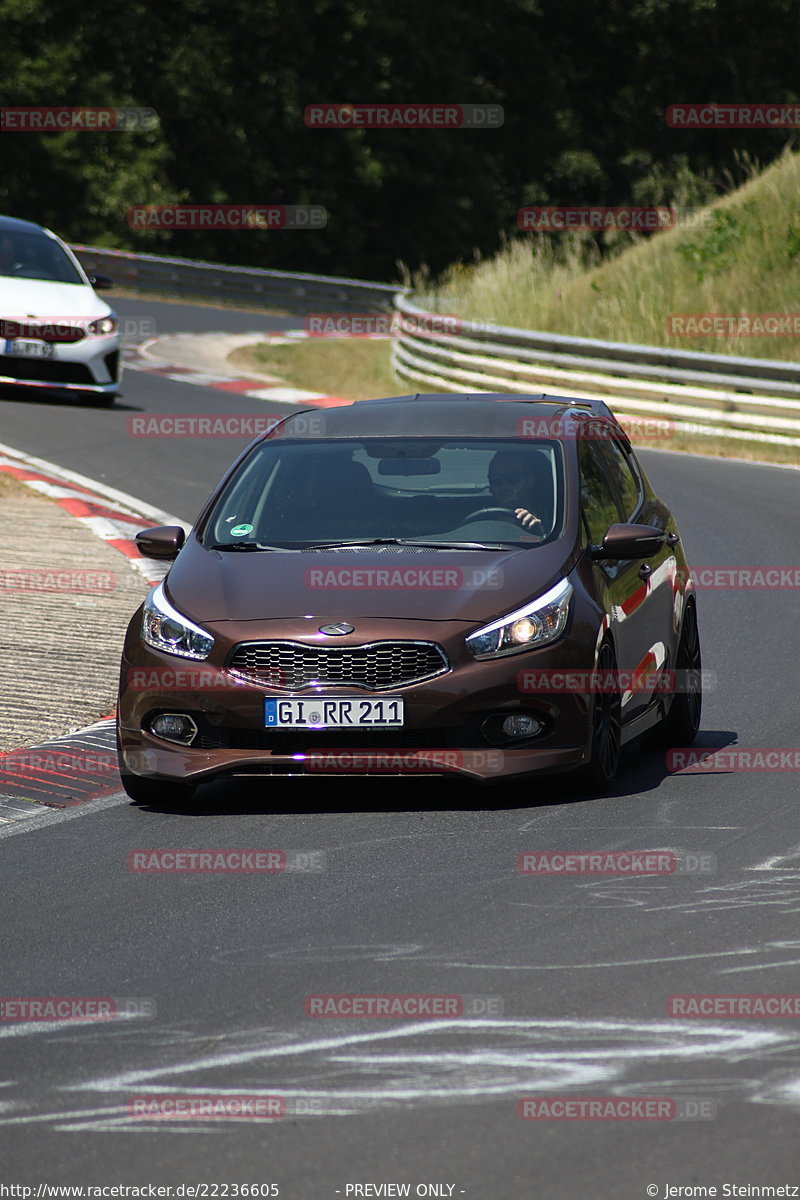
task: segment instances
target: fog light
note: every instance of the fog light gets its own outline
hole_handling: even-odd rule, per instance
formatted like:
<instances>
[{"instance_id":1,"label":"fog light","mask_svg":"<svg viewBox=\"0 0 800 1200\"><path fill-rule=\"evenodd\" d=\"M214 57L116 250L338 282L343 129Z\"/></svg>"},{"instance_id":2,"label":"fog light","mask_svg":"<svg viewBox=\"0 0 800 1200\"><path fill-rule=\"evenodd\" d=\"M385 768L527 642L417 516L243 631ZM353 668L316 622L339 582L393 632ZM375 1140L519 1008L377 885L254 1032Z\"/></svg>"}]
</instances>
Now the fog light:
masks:
<instances>
[{"instance_id":1,"label":"fog light","mask_svg":"<svg viewBox=\"0 0 800 1200\"><path fill-rule=\"evenodd\" d=\"M151 722L150 729L153 734L168 741L185 745L191 744L198 732L198 727L192 718L184 714L167 713L159 715Z\"/></svg>"},{"instance_id":2,"label":"fog light","mask_svg":"<svg viewBox=\"0 0 800 1200\"><path fill-rule=\"evenodd\" d=\"M502 725L502 731L510 738L529 738L537 735L542 729L541 723L534 717L527 715L515 715L504 718Z\"/></svg>"}]
</instances>

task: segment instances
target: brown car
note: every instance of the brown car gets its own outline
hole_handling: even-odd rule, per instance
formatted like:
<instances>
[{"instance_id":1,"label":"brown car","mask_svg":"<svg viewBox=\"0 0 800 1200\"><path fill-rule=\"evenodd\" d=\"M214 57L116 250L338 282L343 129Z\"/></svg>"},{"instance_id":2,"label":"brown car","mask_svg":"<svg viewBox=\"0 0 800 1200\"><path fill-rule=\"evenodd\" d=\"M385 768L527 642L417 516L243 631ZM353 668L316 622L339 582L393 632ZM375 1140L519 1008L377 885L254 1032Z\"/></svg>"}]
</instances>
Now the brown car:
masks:
<instances>
[{"instance_id":1,"label":"brown car","mask_svg":"<svg viewBox=\"0 0 800 1200\"><path fill-rule=\"evenodd\" d=\"M120 766L125 791L138 802L183 803L200 784L223 777L263 774L450 774L483 782L581 767L591 788L602 791L615 778L622 744L649 732L682 745L691 742L699 726L701 665L694 590L672 512L655 496L622 428L603 403L570 398L435 394L384 399L290 416L248 445L213 493L187 539L179 526L144 531L136 539L143 554L176 561L130 622L122 660L118 715Z\"/></svg>"}]
</instances>

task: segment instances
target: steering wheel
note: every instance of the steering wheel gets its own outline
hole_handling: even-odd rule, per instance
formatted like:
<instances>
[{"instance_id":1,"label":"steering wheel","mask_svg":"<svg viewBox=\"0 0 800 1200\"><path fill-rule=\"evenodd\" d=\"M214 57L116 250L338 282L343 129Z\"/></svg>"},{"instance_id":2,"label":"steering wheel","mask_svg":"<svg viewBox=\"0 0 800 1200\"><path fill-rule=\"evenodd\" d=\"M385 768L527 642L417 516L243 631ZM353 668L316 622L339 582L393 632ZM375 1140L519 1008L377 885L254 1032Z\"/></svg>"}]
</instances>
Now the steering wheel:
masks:
<instances>
[{"instance_id":1,"label":"steering wheel","mask_svg":"<svg viewBox=\"0 0 800 1200\"><path fill-rule=\"evenodd\" d=\"M476 520L498 516L511 519L518 525L515 510L501 506L491 506L476 510L467 516L462 520L461 524L465 524Z\"/></svg>"}]
</instances>

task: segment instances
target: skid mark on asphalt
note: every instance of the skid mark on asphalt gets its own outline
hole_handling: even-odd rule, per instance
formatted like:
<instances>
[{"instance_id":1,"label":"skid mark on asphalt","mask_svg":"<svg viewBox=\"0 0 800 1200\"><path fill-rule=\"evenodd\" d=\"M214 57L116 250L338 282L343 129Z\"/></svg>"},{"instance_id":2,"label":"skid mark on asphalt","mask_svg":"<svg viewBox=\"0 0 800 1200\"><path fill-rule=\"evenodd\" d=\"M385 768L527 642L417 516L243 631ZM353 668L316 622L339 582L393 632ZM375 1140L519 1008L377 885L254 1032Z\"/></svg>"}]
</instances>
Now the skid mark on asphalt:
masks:
<instances>
[{"instance_id":1,"label":"skid mark on asphalt","mask_svg":"<svg viewBox=\"0 0 800 1200\"><path fill-rule=\"evenodd\" d=\"M159 1066L137 1067L52 1089L46 1106L26 1105L22 1096L12 1111L0 1115L0 1127L29 1121L54 1122L60 1130L191 1132L225 1124L211 1119L154 1121L128 1115L127 1104L135 1096L283 1096L288 1101L303 1101L299 1116L353 1115L415 1104L466 1104L492 1098L510 1100L531 1091L591 1088L594 1094L633 1090L650 1094L697 1093L699 1075L705 1092L716 1088L708 1067L759 1062L772 1053L797 1057L800 1039L790 1031L729 1025L602 1019L455 1019L415 1022L396 1028L307 1039L279 1029L250 1031L232 1039L245 1046ZM747 1095L763 1083L743 1075L720 1079L722 1090ZM800 1091L783 1077L783 1090L768 1094L771 1102L795 1105L800 1099ZM93 1094L95 1105L70 1108L66 1097L73 1093ZM659 1079L633 1080L635 1070L661 1070ZM689 1074L678 1082L674 1071L680 1064ZM239 1086L231 1086L231 1068L235 1067ZM111 1102L106 1108L97 1103L106 1094ZM56 1095L66 1103L60 1111Z\"/></svg>"}]
</instances>

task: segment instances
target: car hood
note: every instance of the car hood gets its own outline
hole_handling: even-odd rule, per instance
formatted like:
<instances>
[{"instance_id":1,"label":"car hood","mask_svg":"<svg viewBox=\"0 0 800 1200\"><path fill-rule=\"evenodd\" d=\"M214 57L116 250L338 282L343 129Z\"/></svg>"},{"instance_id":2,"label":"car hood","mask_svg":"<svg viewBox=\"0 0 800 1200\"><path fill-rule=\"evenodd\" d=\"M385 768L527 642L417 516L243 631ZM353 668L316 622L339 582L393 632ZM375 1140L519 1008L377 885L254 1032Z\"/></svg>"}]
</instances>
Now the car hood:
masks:
<instances>
[{"instance_id":1,"label":"car hood","mask_svg":"<svg viewBox=\"0 0 800 1200\"><path fill-rule=\"evenodd\" d=\"M94 318L106 316L111 312L110 307L99 297L91 286L0 276L0 317L47 318L89 317Z\"/></svg>"},{"instance_id":2,"label":"car hood","mask_svg":"<svg viewBox=\"0 0 800 1200\"><path fill-rule=\"evenodd\" d=\"M474 622L489 620L543 593L573 568L576 553L561 540L546 545L511 551L421 551L391 547L302 553L214 551L205 549L191 537L172 567L166 581L167 597L180 612L198 622L279 620L308 616L331 621L365 617Z\"/></svg>"}]
</instances>

